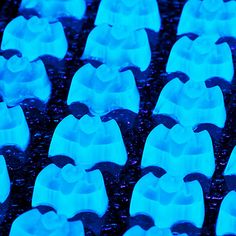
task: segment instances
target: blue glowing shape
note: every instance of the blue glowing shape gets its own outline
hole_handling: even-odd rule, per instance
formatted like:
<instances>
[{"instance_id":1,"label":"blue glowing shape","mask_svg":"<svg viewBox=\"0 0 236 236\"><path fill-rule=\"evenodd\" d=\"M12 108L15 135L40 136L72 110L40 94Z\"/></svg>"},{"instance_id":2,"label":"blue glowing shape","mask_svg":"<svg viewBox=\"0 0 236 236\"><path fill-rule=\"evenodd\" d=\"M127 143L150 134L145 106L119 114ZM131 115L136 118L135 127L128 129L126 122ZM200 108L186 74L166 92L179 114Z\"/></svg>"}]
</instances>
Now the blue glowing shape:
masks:
<instances>
[{"instance_id":1,"label":"blue glowing shape","mask_svg":"<svg viewBox=\"0 0 236 236\"><path fill-rule=\"evenodd\" d=\"M7 50L11 49L20 51L24 57L26 57L31 61L36 59L41 56L48 55L55 57L59 59L63 59L66 54L68 46L63 27L60 22L50 23L45 19L34 16L27 20L23 16L19 16L10 22L6 27L4 31L2 40L1 49L3 50Z\"/></svg>"},{"instance_id":2,"label":"blue glowing shape","mask_svg":"<svg viewBox=\"0 0 236 236\"><path fill-rule=\"evenodd\" d=\"M207 88L204 82L198 82L188 81L187 83L183 83L178 79L174 79L165 86L160 95L155 108L152 114L158 114L167 115L174 119L178 122L184 126L188 126L195 127L200 124L206 123L213 124L223 129L225 123L226 117L226 113L224 104L224 100L222 92L219 86Z\"/></svg>"},{"instance_id":3,"label":"blue glowing shape","mask_svg":"<svg viewBox=\"0 0 236 236\"><path fill-rule=\"evenodd\" d=\"M235 13L236 11L236 2L234 1L225 2L222 0L189 0L185 5L182 13L178 27L178 35L188 33L194 33L198 35L209 34L209 35L214 34L218 34L220 38L225 36L232 37L236 37L236 31L235 27L236 17Z\"/></svg>"},{"instance_id":4,"label":"blue glowing shape","mask_svg":"<svg viewBox=\"0 0 236 236\"><path fill-rule=\"evenodd\" d=\"M140 214L143 214L149 216L153 219L156 226L160 228L171 228L175 224L184 222L191 223L197 227L201 229L204 219L204 203L203 194L201 186L198 181L194 181L185 183L181 178L173 177L167 174L164 175L160 178L158 178L151 173L148 173L139 180L135 186L133 192L130 207L130 215L133 216Z\"/></svg>"},{"instance_id":5,"label":"blue glowing shape","mask_svg":"<svg viewBox=\"0 0 236 236\"><path fill-rule=\"evenodd\" d=\"M235 235L236 229L236 210L235 203L236 195L236 191L231 191L226 195L221 204L221 205L216 226L216 234L217 236L228 235Z\"/></svg>"},{"instance_id":6,"label":"blue glowing shape","mask_svg":"<svg viewBox=\"0 0 236 236\"><path fill-rule=\"evenodd\" d=\"M10 236L85 236L83 225L81 221L67 221L66 217L57 215L54 211L50 211L42 215L37 209L33 209L26 212L21 215L13 222L10 233Z\"/></svg>"},{"instance_id":7,"label":"blue glowing shape","mask_svg":"<svg viewBox=\"0 0 236 236\"><path fill-rule=\"evenodd\" d=\"M215 44L217 40L214 36L201 36L193 41L186 36L181 38L176 42L171 51L168 61L166 69L168 73L178 72L179 71L185 73L191 80L196 81L205 81L210 78L215 77L219 77L231 83L234 73L232 54L229 46L227 43Z\"/></svg>"},{"instance_id":8,"label":"blue glowing shape","mask_svg":"<svg viewBox=\"0 0 236 236\"><path fill-rule=\"evenodd\" d=\"M140 68L141 71L145 71L148 67L151 61L151 52L148 37L146 31L143 29L135 31L131 31L131 30L121 26L111 26L104 24L98 26L92 30L88 37L82 59L93 59L99 61L108 65L118 66L120 68L124 68L130 66L134 66Z\"/></svg>"},{"instance_id":9,"label":"blue glowing shape","mask_svg":"<svg viewBox=\"0 0 236 236\"><path fill-rule=\"evenodd\" d=\"M0 203L3 203L7 198L10 192L10 181L8 172L5 160L3 156L1 154L0 156Z\"/></svg>"},{"instance_id":10,"label":"blue glowing shape","mask_svg":"<svg viewBox=\"0 0 236 236\"><path fill-rule=\"evenodd\" d=\"M236 146L235 146L232 152L227 165L225 169L224 173L225 177L227 175L236 175Z\"/></svg>"},{"instance_id":11,"label":"blue glowing shape","mask_svg":"<svg viewBox=\"0 0 236 236\"><path fill-rule=\"evenodd\" d=\"M156 0L151 0L147 1L143 0L134 0L130 1L124 0L116 0L112 1L108 0L102 0L99 7L95 22L95 25L108 24L113 26L116 25L121 25L126 27L129 29L134 31L138 29L147 28L157 32L160 30L161 22L158 5Z\"/></svg>"},{"instance_id":12,"label":"blue glowing shape","mask_svg":"<svg viewBox=\"0 0 236 236\"><path fill-rule=\"evenodd\" d=\"M156 226L152 227L148 230L147 231L141 228L140 226L136 225L127 231L123 236L175 236L187 236L187 234L172 234L171 230L169 229L161 229L157 227Z\"/></svg>"},{"instance_id":13,"label":"blue glowing shape","mask_svg":"<svg viewBox=\"0 0 236 236\"><path fill-rule=\"evenodd\" d=\"M8 105L12 106L16 105L25 99L30 98L36 98L40 100L45 103L47 102L50 96L51 90L51 85L47 75L45 67L42 61L40 60L32 62L29 62L27 58L14 56L7 60L3 57L0 57L0 72L1 76L0 85L0 92L4 100Z\"/></svg>"},{"instance_id":14,"label":"blue glowing shape","mask_svg":"<svg viewBox=\"0 0 236 236\"><path fill-rule=\"evenodd\" d=\"M70 157L74 160L76 165L82 166L85 168L91 168L96 164L102 162L111 162L115 163L119 165L124 165L127 160L127 154L126 150L119 127L114 119L107 122L102 122L99 116L91 117L87 115L83 116L80 120L75 118L73 115L69 115L60 122L55 131L53 135L49 150L49 156L53 156L62 155Z\"/></svg>"},{"instance_id":15,"label":"blue glowing shape","mask_svg":"<svg viewBox=\"0 0 236 236\"><path fill-rule=\"evenodd\" d=\"M45 0L22 0L20 8L20 10L25 10L23 9L31 10L35 10L41 17L46 18L50 21L54 21L59 18L64 17L72 17L77 19L81 19L84 15L86 9L86 5L85 0L63 0L65 1L57 0L49 0L51 1Z\"/></svg>"},{"instance_id":16,"label":"blue glowing shape","mask_svg":"<svg viewBox=\"0 0 236 236\"><path fill-rule=\"evenodd\" d=\"M215 163L213 147L212 141L209 133L205 130L199 133L194 133L190 127L184 127L178 124L171 129L169 129L163 125L160 125L153 129L149 135L146 141L143 154L141 166L144 168L150 166L157 166L162 168L169 174L173 176L185 177L187 175L193 173L201 173L209 178L213 175L215 168Z\"/></svg>"},{"instance_id":17,"label":"blue glowing shape","mask_svg":"<svg viewBox=\"0 0 236 236\"><path fill-rule=\"evenodd\" d=\"M22 109L20 106L16 106L11 108L7 108L6 104L2 102L1 104L0 102L0 149L4 146L13 145L18 147L19 149L24 150L26 149L29 142L30 136L30 134L28 126Z\"/></svg>"},{"instance_id":18,"label":"blue glowing shape","mask_svg":"<svg viewBox=\"0 0 236 236\"><path fill-rule=\"evenodd\" d=\"M86 65L79 69L73 78L68 97L67 104L69 105L74 102L78 102L86 104L89 108L91 113L95 115L103 115L108 113L111 111L121 108L133 111L133 112L138 113L139 109L139 103L140 99L139 94L132 71L119 72L116 68L108 66L104 64L97 68L97 69L90 64L86 64Z\"/></svg>"},{"instance_id":19,"label":"blue glowing shape","mask_svg":"<svg viewBox=\"0 0 236 236\"><path fill-rule=\"evenodd\" d=\"M106 189L104 183L103 177L100 171L98 170L87 172L79 167L68 164L61 169L54 164L50 164L40 172L36 179L32 200L32 207L41 206L49 206L55 209L59 215L64 215L68 218L70 218L81 212L91 212L95 213L100 216L103 216L107 209L108 205L108 198L106 193Z\"/></svg>"}]
</instances>

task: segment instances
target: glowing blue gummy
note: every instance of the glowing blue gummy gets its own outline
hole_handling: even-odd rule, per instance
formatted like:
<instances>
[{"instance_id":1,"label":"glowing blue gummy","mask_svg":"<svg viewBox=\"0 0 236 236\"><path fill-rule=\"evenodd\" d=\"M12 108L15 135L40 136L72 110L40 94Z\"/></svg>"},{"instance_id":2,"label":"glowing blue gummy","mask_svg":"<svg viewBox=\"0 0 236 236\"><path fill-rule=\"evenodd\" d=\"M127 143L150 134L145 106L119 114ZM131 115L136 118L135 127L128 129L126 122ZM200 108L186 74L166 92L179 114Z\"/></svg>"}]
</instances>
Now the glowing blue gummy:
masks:
<instances>
[{"instance_id":1,"label":"glowing blue gummy","mask_svg":"<svg viewBox=\"0 0 236 236\"><path fill-rule=\"evenodd\" d=\"M60 22L50 23L45 19L34 16L27 20L23 16L19 16L10 22L5 28L2 40L1 49L3 50L7 50L11 49L20 51L24 57L26 57L31 61L36 59L41 56L48 55L53 56L59 59L63 59L66 54L68 46L63 27Z\"/></svg>"},{"instance_id":2,"label":"glowing blue gummy","mask_svg":"<svg viewBox=\"0 0 236 236\"><path fill-rule=\"evenodd\" d=\"M172 234L171 230L169 229L159 229L159 228L155 226L146 231L139 226L134 226L126 232L123 236L175 236L187 236L187 234Z\"/></svg>"},{"instance_id":3,"label":"glowing blue gummy","mask_svg":"<svg viewBox=\"0 0 236 236\"><path fill-rule=\"evenodd\" d=\"M7 108L6 104L2 102L1 104L0 102L0 149L4 146L13 145L17 146L20 150L25 150L29 142L30 136L29 129L22 109L20 106L16 106L11 108Z\"/></svg>"},{"instance_id":4,"label":"glowing blue gummy","mask_svg":"<svg viewBox=\"0 0 236 236\"><path fill-rule=\"evenodd\" d=\"M111 26L104 24L98 26L92 30L88 37L82 59L92 59L100 61L108 65L119 66L117 67L122 68L130 66L134 66L140 68L141 71L145 71L148 67L151 61L151 52L148 37L146 31L143 29L135 31L131 31L131 30L121 26Z\"/></svg>"},{"instance_id":5,"label":"glowing blue gummy","mask_svg":"<svg viewBox=\"0 0 236 236\"><path fill-rule=\"evenodd\" d=\"M31 10L35 10L41 17L46 18L51 21L63 17L73 17L77 19L81 19L84 15L86 9L86 5L85 0L62 0L64 1L58 0L49 0L51 1L45 0L22 0L20 8L20 10L25 10L23 9Z\"/></svg>"},{"instance_id":6,"label":"glowing blue gummy","mask_svg":"<svg viewBox=\"0 0 236 236\"><path fill-rule=\"evenodd\" d=\"M49 206L55 209L59 215L64 215L68 218L74 217L77 214L81 212L91 212L95 213L100 216L103 216L107 209L108 205L108 198L106 193L106 189L104 183L103 177L100 171L98 170L86 172L79 167L68 164L61 169L54 164L50 164L40 172L36 179L32 200L32 207L41 206Z\"/></svg>"},{"instance_id":7,"label":"glowing blue gummy","mask_svg":"<svg viewBox=\"0 0 236 236\"><path fill-rule=\"evenodd\" d=\"M70 157L74 160L76 165L82 166L85 168L91 168L96 164L102 162L111 162L115 163L119 165L124 165L127 160L127 154L126 150L119 127L114 119L107 122L102 122L99 116L91 117L87 115L83 116L80 120L76 118L72 115L69 115L60 122L55 131L53 135L49 150L49 156L53 156L62 155Z\"/></svg>"},{"instance_id":8,"label":"glowing blue gummy","mask_svg":"<svg viewBox=\"0 0 236 236\"><path fill-rule=\"evenodd\" d=\"M140 99L139 94L132 71L119 72L116 68L108 66L104 64L97 68L97 69L90 64L86 64L86 65L79 69L74 76L72 82L67 101L68 105L72 104L74 102L78 102L86 104L89 108L91 112L96 115L103 115L108 113L113 110L121 108L130 110L138 114L139 108L139 103Z\"/></svg>"},{"instance_id":9,"label":"glowing blue gummy","mask_svg":"<svg viewBox=\"0 0 236 236\"><path fill-rule=\"evenodd\" d=\"M236 191L231 191L226 195L221 204L221 205L216 226L216 234L217 236L230 235L235 235L236 229L236 210L235 203L236 195Z\"/></svg>"},{"instance_id":10,"label":"glowing blue gummy","mask_svg":"<svg viewBox=\"0 0 236 236\"><path fill-rule=\"evenodd\" d=\"M149 173L142 177L137 183L134 188L131 200L130 209L130 215L133 216L140 214L143 214L149 216L153 219L156 226L160 228L171 228L174 224L186 222L187 223L191 223L197 227L201 229L204 219L204 202L202 189L198 181L186 182L186 183L180 178L173 177L167 174L164 175L160 178L158 178L151 173Z\"/></svg>"},{"instance_id":11,"label":"glowing blue gummy","mask_svg":"<svg viewBox=\"0 0 236 236\"><path fill-rule=\"evenodd\" d=\"M174 119L178 122L184 126L188 126L195 127L200 124L206 123L213 124L223 129L225 123L226 117L226 113L224 104L224 100L222 92L219 86L207 88L204 82L196 82L190 81L183 83L178 79L174 79L165 86L160 95L155 108L152 114L160 114L167 115Z\"/></svg>"},{"instance_id":12,"label":"glowing blue gummy","mask_svg":"<svg viewBox=\"0 0 236 236\"><path fill-rule=\"evenodd\" d=\"M227 43L215 44L217 40L214 36L201 36L193 41L186 36L181 38L176 42L171 51L168 61L166 69L168 73L178 72L179 71L185 73L191 80L196 81L205 81L210 78L215 77L219 77L231 83L234 73L232 54L229 46Z\"/></svg>"},{"instance_id":13,"label":"glowing blue gummy","mask_svg":"<svg viewBox=\"0 0 236 236\"><path fill-rule=\"evenodd\" d=\"M14 56L7 60L4 57L0 57L0 72L1 76L0 87L0 92L4 100L8 105L13 106L28 98L37 98L43 102L47 102L50 96L51 90L51 85L46 72L45 66L41 60L30 62L27 58Z\"/></svg>"},{"instance_id":14,"label":"glowing blue gummy","mask_svg":"<svg viewBox=\"0 0 236 236\"><path fill-rule=\"evenodd\" d=\"M26 212L21 215L13 222L10 233L10 236L50 236L85 236L83 225L81 221L67 221L66 217L57 215L54 211L50 211L42 215L37 209L33 209L27 212Z\"/></svg>"},{"instance_id":15,"label":"glowing blue gummy","mask_svg":"<svg viewBox=\"0 0 236 236\"><path fill-rule=\"evenodd\" d=\"M8 172L5 160L3 156L1 154L0 156L0 203L3 203L7 198L10 192L10 181Z\"/></svg>"},{"instance_id":16,"label":"glowing blue gummy","mask_svg":"<svg viewBox=\"0 0 236 236\"><path fill-rule=\"evenodd\" d=\"M151 0L147 1L143 0L133 0L129 1L125 0L116 0L112 1L108 0L102 0L99 7L95 22L95 25L108 24L113 26L116 25L121 25L127 27L128 29L135 30L145 28L147 28L157 32L160 30L161 22L158 5L156 0Z\"/></svg>"},{"instance_id":17,"label":"glowing blue gummy","mask_svg":"<svg viewBox=\"0 0 236 236\"><path fill-rule=\"evenodd\" d=\"M226 36L231 37L236 37L236 30L235 26L236 18L235 11L236 13L236 2L234 1L225 2L222 0L189 0L185 5L182 13L178 27L178 35L188 33L194 33L198 35L209 34L218 34L220 38Z\"/></svg>"},{"instance_id":18,"label":"glowing blue gummy","mask_svg":"<svg viewBox=\"0 0 236 236\"><path fill-rule=\"evenodd\" d=\"M235 146L232 152L227 165L225 169L224 174L225 176L230 175L236 175L236 146Z\"/></svg>"},{"instance_id":19,"label":"glowing blue gummy","mask_svg":"<svg viewBox=\"0 0 236 236\"><path fill-rule=\"evenodd\" d=\"M144 168L150 166L157 166L162 168L169 174L173 176L185 177L187 175L193 173L201 173L209 178L213 175L215 168L215 162L214 155L213 146L211 138L209 134L206 130L198 133L194 133L190 127L184 127L178 124L176 124L173 128L169 129L163 125L160 125L153 129L149 135L146 141L143 154L141 166Z\"/></svg>"}]
</instances>

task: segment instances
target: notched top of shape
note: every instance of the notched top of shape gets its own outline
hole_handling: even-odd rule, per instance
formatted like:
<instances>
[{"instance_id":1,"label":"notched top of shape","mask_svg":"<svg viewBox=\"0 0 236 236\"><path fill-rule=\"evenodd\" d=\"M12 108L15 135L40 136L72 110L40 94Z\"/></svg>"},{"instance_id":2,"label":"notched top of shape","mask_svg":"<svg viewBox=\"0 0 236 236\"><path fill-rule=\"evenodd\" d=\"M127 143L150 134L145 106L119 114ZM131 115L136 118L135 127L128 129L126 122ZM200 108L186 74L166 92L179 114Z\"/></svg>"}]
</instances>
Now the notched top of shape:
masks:
<instances>
[{"instance_id":1,"label":"notched top of shape","mask_svg":"<svg viewBox=\"0 0 236 236\"><path fill-rule=\"evenodd\" d=\"M189 126L193 128L200 124L212 124L220 128L223 128L225 123L226 117L226 113L223 94L219 86L215 86L210 88L207 88L204 82L197 82L189 81L185 83L182 82L178 79L174 79L167 83L164 87L160 95L155 108L152 114L161 114L169 116L184 126Z\"/></svg>"},{"instance_id":2,"label":"notched top of shape","mask_svg":"<svg viewBox=\"0 0 236 236\"><path fill-rule=\"evenodd\" d=\"M61 169L54 164L50 164L40 172L36 179L33 195L32 202L32 206L38 206L42 205L49 206L55 209L59 215L64 215L68 218L70 218L81 212L91 212L95 213L100 216L104 214L107 209L108 205L108 198L106 193L106 189L104 183L103 176L99 170L88 172L84 171L82 168L68 164Z\"/></svg>"},{"instance_id":3,"label":"notched top of shape","mask_svg":"<svg viewBox=\"0 0 236 236\"><path fill-rule=\"evenodd\" d=\"M59 59L63 59L66 54L68 46L63 27L60 22L50 23L44 18L39 18L36 16L34 16L29 19L27 19L22 16L18 16L9 23L4 30L1 47L2 50L16 50L20 51L23 57L27 57L31 61L35 60L42 56L47 55L55 57Z\"/></svg>"},{"instance_id":4,"label":"notched top of shape","mask_svg":"<svg viewBox=\"0 0 236 236\"><path fill-rule=\"evenodd\" d=\"M132 71L119 72L118 69L112 66L108 66L104 64L95 69L91 64L87 64L79 69L74 76L71 85L67 101L68 106L74 102L78 102L86 104L87 106L94 115L103 115L107 114L112 111L121 108L130 110L138 114L139 108L139 103L140 99L139 94Z\"/></svg>"},{"instance_id":5,"label":"notched top of shape","mask_svg":"<svg viewBox=\"0 0 236 236\"><path fill-rule=\"evenodd\" d=\"M5 156L0 155L0 204L4 202L6 200L9 195L10 191L10 180L6 164L4 157Z\"/></svg>"},{"instance_id":6,"label":"notched top of shape","mask_svg":"<svg viewBox=\"0 0 236 236\"><path fill-rule=\"evenodd\" d=\"M93 59L101 62L105 64L119 67L121 69L130 66L138 67L141 71L145 71L148 67L151 61L151 52L148 37L146 31L142 29L135 31L133 31L122 26L116 26L118 25L112 27L106 24L102 24L94 28L90 33L88 37L82 58L85 59Z\"/></svg>"},{"instance_id":7,"label":"notched top of shape","mask_svg":"<svg viewBox=\"0 0 236 236\"><path fill-rule=\"evenodd\" d=\"M27 235L28 236L46 236L44 235L51 236L84 236L85 234L82 222L80 221L68 221L65 216L57 215L54 211L50 211L42 215L37 209L33 209L26 212L17 217L13 223L11 228L10 235L11 236Z\"/></svg>"}]
</instances>

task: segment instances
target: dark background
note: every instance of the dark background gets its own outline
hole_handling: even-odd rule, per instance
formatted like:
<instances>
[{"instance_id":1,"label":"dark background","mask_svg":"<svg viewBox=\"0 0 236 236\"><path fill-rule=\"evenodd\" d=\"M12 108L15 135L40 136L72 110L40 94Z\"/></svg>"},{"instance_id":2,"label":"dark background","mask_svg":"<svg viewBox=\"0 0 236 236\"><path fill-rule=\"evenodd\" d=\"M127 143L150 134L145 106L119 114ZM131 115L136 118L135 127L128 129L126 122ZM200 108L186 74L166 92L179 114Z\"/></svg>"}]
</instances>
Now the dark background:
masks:
<instances>
[{"instance_id":1,"label":"dark background","mask_svg":"<svg viewBox=\"0 0 236 236\"><path fill-rule=\"evenodd\" d=\"M165 67L170 50L176 40L176 30L184 1L158 0L162 21L162 28L159 34L148 32L152 51L152 62L148 70L143 73L133 69L141 98L140 113L136 116L129 112L120 110L112 113L103 119L115 118L120 127L128 153L128 163L121 169L114 165L112 169L117 171L110 172L105 164L101 166L109 199L109 207L103 218L99 220L94 214L80 214L77 218L82 219L85 225L86 235L121 235L136 222L147 228L154 224L149 217L142 217L134 219L129 217L129 208L132 191L135 184L143 174L140 169L140 163L145 140L152 129L160 122L165 122L165 119L156 119L151 115L161 90L170 78L165 72ZM72 113L79 117L81 112L76 109L67 107L66 101L71 81L74 74L85 62L80 60L89 32L93 29L93 25L99 2L89 0L88 6L85 18L81 21L70 19L62 21L64 26L69 45L69 49L64 60L60 62L50 57L43 57L53 89L50 101L46 106L35 100L27 100L21 104L23 108L31 133L31 141L25 153L21 152L13 147L5 147L2 152L6 159L12 184L9 198L0 208L0 235L8 235L12 223L17 216L31 208L31 201L33 188L36 176L47 165L52 162L47 155L51 138L55 128L60 121L69 114ZM220 205L222 200L229 190L222 175L230 154L236 142L235 135L236 126L234 121L235 117L236 94L235 79L231 85L220 83L224 93L227 116L226 126L222 131L206 126L211 132L213 139L216 162L216 171L210 182L210 188L204 192L206 213L203 227L201 233L194 231L189 235L215 235L215 225ZM20 1L6 0L0 0L0 28L1 32L0 39L7 23L17 16ZM235 62L235 42L231 39L226 39L230 42ZM180 231L189 228L185 225ZM184 80L184 75L178 74ZM9 52L6 56L15 52ZM82 113L87 111L83 108Z\"/></svg>"}]
</instances>

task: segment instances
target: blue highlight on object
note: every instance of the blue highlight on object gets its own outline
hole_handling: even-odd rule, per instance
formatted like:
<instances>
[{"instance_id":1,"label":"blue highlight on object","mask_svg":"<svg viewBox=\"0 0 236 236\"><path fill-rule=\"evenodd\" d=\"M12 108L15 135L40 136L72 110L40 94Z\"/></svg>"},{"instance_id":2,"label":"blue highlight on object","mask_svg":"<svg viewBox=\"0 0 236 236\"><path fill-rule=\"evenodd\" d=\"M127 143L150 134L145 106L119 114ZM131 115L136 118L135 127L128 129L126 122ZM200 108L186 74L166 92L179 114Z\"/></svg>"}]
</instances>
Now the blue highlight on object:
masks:
<instances>
[{"instance_id":1,"label":"blue highlight on object","mask_svg":"<svg viewBox=\"0 0 236 236\"><path fill-rule=\"evenodd\" d=\"M202 131L198 133L194 132L191 127L184 127L178 124L170 129L161 124L154 128L151 132L147 138L145 145L141 164L142 168L150 166L156 166L161 168L165 170L170 175L179 177L184 178L187 174L198 173L203 174L209 178L213 175L215 168L215 164L213 146L211 138L207 131Z\"/></svg>"},{"instance_id":2,"label":"blue highlight on object","mask_svg":"<svg viewBox=\"0 0 236 236\"><path fill-rule=\"evenodd\" d=\"M141 71L145 71L148 67L151 61L151 52L147 34L145 30L141 29L136 31L132 31L122 26L118 26L116 25L112 27L106 24L102 24L93 29L90 33L88 37L82 58L85 59L91 59L99 61L110 66L116 66L121 69L129 66L138 67Z\"/></svg>"},{"instance_id":3,"label":"blue highlight on object","mask_svg":"<svg viewBox=\"0 0 236 236\"><path fill-rule=\"evenodd\" d=\"M82 166L84 168L91 168L96 164L102 162L111 162L115 163L119 165L124 165L127 160L127 154L126 150L119 127L114 119L106 122L102 122L100 117L97 116L93 117L86 115L79 119L75 118L73 115L69 115L60 122L55 131L53 135L49 150L49 156L63 155L69 157L73 159L76 165Z\"/></svg>"},{"instance_id":4,"label":"blue highlight on object","mask_svg":"<svg viewBox=\"0 0 236 236\"><path fill-rule=\"evenodd\" d=\"M40 100L45 103L47 102L50 96L51 90L51 84L47 75L45 67L42 61L40 60L35 61L31 62L25 57L13 56L7 60L3 57L0 57L0 76L1 74L0 83L0 94L2 95L3 99L8 105L13 106L18 104L25 99L30 98L36 98Z\"/></svg>"},{"instance_id":5,"label":"blue highlight on object","mask_svg":"<svg viewBox=\"0 0 236 236\"><path fill-rule=\"evenodd\" d=\"M209 35L213 34L217 34L221 37L236 37L236 31L235 27L236 17L235 13L236 9L236 1L231 1L225 2L222 0L188 0L183 9L179 24L177 33L179 34L193 33L199 35L207 34Z\"/></svg>"},{"instance_id":6,"label":"blue highlight on object","mask_svg":"<svg viewBox=\"0 0 236 236\"><path fill-rule=\"evenodd\" d=\"M23 16L19 16L12 20L6 27L4 31L2 40L1 49L4 50L11 50L9 49L17 50L21 52L23 57L27 57L31 61L45 55L49 55L55 57L59 59L63 59L66 54L68 46L63 27L60 22L50 23L45 19L34 16L27 20Z\"/></svg>"},{"instance_id":7,"label":"blue highlight on object","mask_svg":"<svg viewBox=\"0 0 236 236\"><path fill-rule=\"evenodd\" d=\"M120 25L124 26L133 31L140 29L147 28L157 32L160 30L161 22L158 5L156 0L151 0L147 1L143 0L134 0L130 1L124 0L116 0L112 1L108 0L101 0L95 21L95 25L108 24L112 26L116 25Z\"/></svg>"},{"instance_id":8,"label":"blue highlight on object","mask_svg":"<svg viewBox=\"0 0 236 236\"><path fill-rule=\"evenodd\" d=\"M235 146L232 152L227 165L225 169L224 174L226 176L230 176L235 175L236 177L236 146Z\"/></svg>"},{"instance_id":9,"label":"blue highlight on object","mask_svg":"<svg viewBox=\"0 0 236 236\"><path fill-rule=\"evenodd\" d=\"M22 109L20 106L16 106L9 109L3 101L1 104L0 102L0 149L4 146L13 145L24 151L27 147L29 142L30 136L29 128L27 123Z\"/></svg>"},{"instance_id":10,"label":"blue highlight on object","mask_svg":"<svg viewBox=\"0 0 236 236\"><path fill-rule=\"evenodd\" d=\"M236 195L236 191L231 191L226 195L221 204L216 226L216 234L217 236L228 235L235 235L236 229L236 212L235 203Z\"/></svg>"},{"instance_id":11,"label":"blue highlight on object","mask_svg":"<svg viewBox=\"0 0 236 236\"><path fill-rule=\"evenodd\" d=\"M13 222L10 233L10 236L50 236L84 236L85 234L82 222L80 221L67 221L66 216L57 215L54 211L50 211L42 215L37 209L33 209L26 212L21 215Z\"/></svg>"},{"instance_id":12,"label":"blue highlight on object","mask_svg":"<svg viewBox=\"0 0 236 236\"><path fill-rule=\"evenodd\" d=\"M1 154L0 157L0 204L4 202L6 202L5 201L9 195L10 191L10 180L6 164L4 157Z\"/></svg>"},{"instance_id":13,"label":"blue highlight on object","mask_svg":"<svg viewBox=\"0 0 236 236\"><path fill-rule=\"evenodd\" d=\"M120 72L115 68L111 66L110 67L104 64L98 67L97 69L90 64L86 64L86 65L79 69L74 76L71 85L67 101L67 104L70 105L75 102L78 102L86 104L92 114L99 115L103 115L108 113L111 111L122 108L138 113L139 109L139 103L140 99L139 94L132 71L128 70L129 71Z\"/></svg>"},{"instance_id":14,"label":"blue highlight on object","mask_svg":"<svg viewBox=\"0 0 236 236\"><path fill-rule=\"evenodd\" d=\"M41 206L50 206L56 210L57 214L66 216L68 218L72 218L77 214L83 212L91 212L95 213L101 217L106 212L108 205L108 199L104 182L103 177L100 171L96 170L88 172L84 171L82 168L68 164L61 169L54 164L50 164L41 171L37 177L35 184L32 200L32 207Z\"/></svg>"},{"instance_id":15,"label":"blue highlight on object","mask_svg":"<svg viewBox=\"0 0 236 236\"><path fill-rule=\"evenodd\" d=\"M225 123L226 117L226 112L224 104L224 100L222 92L219 86L207 88L204 82L195 82L189 81L185 83L182 82L178 79L172 79L163 89L160 95L155 108L152 114L160 114L169 116L184 126L196 127L197 125L205 123L213 124L218 127L223 128Z\"/></svg>"},{"instance_id":16,"label":"blue highlight on object","mask_svg":"<svg viewBox=\"0 0 236 236\"><path fill-rule=\"evenodd\" d=\"M184 73L188 76L190 80L198 82L205 81L210 78L219 77L231 83L234 73L234 69L232 55L230 47L227 43L215 44L218 38L214 35L208 36L204 35L192 40L186 36L179 39L174 45L171 51L168 61L166 69L168 73L178 72L180 71Z\"/></svg>"},{"instance_id":17,"label":"blue highlight on object","mask_svg":"<svg viewBox=\"0 0 236 236\"><path fill-rule=\"evenodd\" d=\"M133 192L131 200L130 209L130 215L133 216L140 214L143 214L149 216L153 219L156 226L160 228L171 228L175 224L184 222L192 224L201 229L204 219L204 202L202 189L200 183L197 181L187 182L185 183L182 178L173 177L168 174L163 175L161 178L158 178L151 173L148 173L139 180L135 186Z\"/></svg>"},{"instance_id":18,"label":"blue highlight on object","mask_svg":"<svg viewBox=\"0 0 236 236\"><path fill-rule=\"evenodd\" d=\"M50 21L54 21L59 18L66 17L72 17L77 19L81 19L84 15L86 8L86 4L85 0L69 0L63 1L53 0L47 1L49 0L22 0L20 8L21 12L23 10L35 10L41 17L46 18Z\"/></svg>"}]
</instances>

